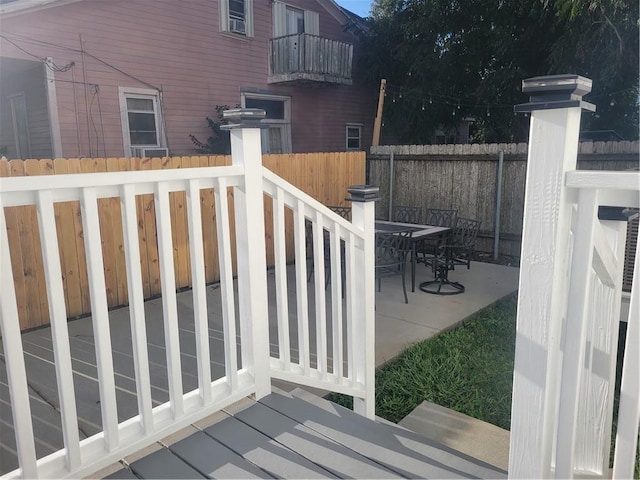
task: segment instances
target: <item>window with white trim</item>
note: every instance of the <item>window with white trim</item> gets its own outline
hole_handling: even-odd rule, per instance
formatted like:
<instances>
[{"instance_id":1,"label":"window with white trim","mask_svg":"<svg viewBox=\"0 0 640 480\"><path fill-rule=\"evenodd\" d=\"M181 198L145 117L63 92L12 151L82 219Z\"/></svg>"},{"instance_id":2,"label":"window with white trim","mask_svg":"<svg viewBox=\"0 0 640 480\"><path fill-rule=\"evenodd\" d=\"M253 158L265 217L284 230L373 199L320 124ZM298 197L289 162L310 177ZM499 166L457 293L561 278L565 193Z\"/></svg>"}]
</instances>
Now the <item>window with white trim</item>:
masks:
<instances>
[{"instance_id":1,"label":"window with white trim","mask_svg":"<svg viewBox=\"0 0 640 480\"><path fill-rule=\"evenodd\" d=\"M253 0L219 0L220 12L220 31L248 37L253 37Z\"/></svg>"},{"instance_id":2,"label":"window with white trim","mask_svg":"<svg viewBox=\"0 0 640 480\"><path fill-rule=\"evenodd\" d=\"M261 136L262 140L262 149L264 153L278 154L279 153L290 153L292 149L291 144L290 115L290 98L265 94L243 93L242 98L242 106L246 108L257 108L265 110L266 116L262 123L267 124L270 128L262 130Z\"/></svg>"},{"instance_id":3,"label":"window with white trim","mask_svg":"<svg viewBox=\"0 0 640 480\"><path fill-rule=\"evenodd\" d=\"M361 140L362 124L346 124L346 150L361 150Z\"/></svg>"},{"instance_id":4,"label":"window with white trim","mask_svg":"<svg viewBox=\"0 0 640 480\"><path fill-rule=\"evenodd\" d=\"M119 87L120 106L125 154L136 155L136 149L143 148L163 147L165 145L159 99L159 92L151 89L125 88Z\"/></svg>"}]
</instances>

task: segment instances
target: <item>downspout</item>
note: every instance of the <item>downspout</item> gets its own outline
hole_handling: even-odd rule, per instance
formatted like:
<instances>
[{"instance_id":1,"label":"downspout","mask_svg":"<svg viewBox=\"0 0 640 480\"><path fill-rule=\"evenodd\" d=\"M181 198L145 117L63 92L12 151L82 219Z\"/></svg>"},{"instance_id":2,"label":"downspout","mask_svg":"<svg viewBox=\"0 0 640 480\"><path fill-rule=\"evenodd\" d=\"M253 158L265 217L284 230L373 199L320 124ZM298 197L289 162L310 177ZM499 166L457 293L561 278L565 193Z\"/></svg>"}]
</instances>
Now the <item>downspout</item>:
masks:
<instances>
[{"instance_id":1,"label":"downspout","mask_svg":"<svg viewBox=\"0 0 640 480\"><path fill-rule=\"evenodd\" d=\"M388 216L389 221L393 220L392 212L393 206L393 196L394 174L394 152L392 151L390 155L390 163L389 186L389 193Z\"/></svg>"},{"instance_id":2,"label":"downspout","mask_svg":"<svg viewBox=\"0 0 640 480\"><path fill-rule=\"evenodd\" d=\"M84 47L83 38L82 34L80 32L79 38L81 49L81 57L83 77L83 86L85 101L85 111L88 140L89 156L92 157L93 155L91 144L91 130L89 126L91 122L89 111L89 106L88 93L87 88L88 84L87 80L86 63Z\"/></svg>"},{"instance_id":3,"label":"downspout","mask_svg":"<svg viewBox=\"0 0 640 480\"><path fill-rule=\"evenodd\" d=\"M60 129L59 116L57 105L56 90L52 58L47 57L44 64L45 76L45 87L47 102L51 140L52 152L52 158L59 158L63 156L62 151L61 133Z\"/></svg>"}]
</instances>

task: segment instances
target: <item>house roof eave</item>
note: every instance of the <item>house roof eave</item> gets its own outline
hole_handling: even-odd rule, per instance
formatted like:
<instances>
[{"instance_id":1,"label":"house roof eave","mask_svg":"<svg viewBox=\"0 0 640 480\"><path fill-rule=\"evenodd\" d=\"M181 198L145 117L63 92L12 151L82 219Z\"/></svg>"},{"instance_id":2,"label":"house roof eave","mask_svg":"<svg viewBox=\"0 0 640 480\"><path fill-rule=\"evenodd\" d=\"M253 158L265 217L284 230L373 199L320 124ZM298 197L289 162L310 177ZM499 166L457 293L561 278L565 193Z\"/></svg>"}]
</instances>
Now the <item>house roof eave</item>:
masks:
<instances>
[{"instance_id":1,"label":"house roof eave","mask_svg":"<svg viewBox=\"0 0 640 480\"><path fill-rule=\"evenodd\" d=\"M347 26L352 23L352 19L345 11L344 7L339 6L334 0L316 0L320 5L340 23L343 27ZM354 37L359 38L357 34L351 29L347 29Z\"/></svg>"},{"instance_id":2,"label":"house roof eave","mask_svg":"<svg viewBox=\"0 0 640 480\"><path fill-rule=\"evenodd\" d=\"M16 0L6 3L0 4L0 15L5 18L16 16L44 9L63 5L77 2L82 0Z\"/></svg>"}]
</instances>

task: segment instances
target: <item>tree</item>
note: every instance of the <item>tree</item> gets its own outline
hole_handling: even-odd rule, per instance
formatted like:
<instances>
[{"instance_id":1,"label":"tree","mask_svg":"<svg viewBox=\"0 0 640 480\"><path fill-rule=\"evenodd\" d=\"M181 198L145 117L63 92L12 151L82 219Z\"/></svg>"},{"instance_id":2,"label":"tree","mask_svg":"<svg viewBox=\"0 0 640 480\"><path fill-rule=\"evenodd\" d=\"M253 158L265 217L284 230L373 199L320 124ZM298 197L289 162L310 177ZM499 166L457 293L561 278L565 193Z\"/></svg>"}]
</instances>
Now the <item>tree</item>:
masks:
<instances>
[{"instance_id":1,"label":"tree","mask_svg":"<svg viewBox=\"0 0 640 480\"><path fill-rule=\"evenodd\" d=\"M513 105L524 102L528 99L521 93L521 81L526 78L556 73L578 73L594 79L594 93L632 91L635 85L635 99L619 94L614 102L613 115L585 116L592 125L601 125L605 119L624 118L623 114L637 106L637 44L625 43L635 33L637 39L637 9L624 0L607 0L616 6L609 19L623 38L625 56L619 56L615 67L625 72L598 84L607 72L589 52L591 42L598 46L599 55L609 52L614 44L608 32L599 43L583 34L591 18L572 8L575 3L595 3L587 0L556 0L552 3L539 0L377 0L374 6L366 39L362 70L369 72L371 83L387 77L388 86L384 120L386 133L391 132L401 142L428 143L437 127L454 128L462 117L469 116L475 118L477 141L525 141L528 134L528 120L522 116L513 114ZM570 56L571 49L582 48L585 54L581 64ZM599 28L607 32L605 23Z\"/></svg>"},{"instance_id":2,"label":"tree","mask_svg":"<svg viewBox=\"0 0 640 480\"><path fill-rule=\"evenodd\" d=\"M638 41L639 37L639 3L635 0L555 0L554 6L558 14L558 27L562 33L551 50L551 66L553 72L568 71L575 71L593 80L593 91L587 99L598 106L595 114L586 116L583 123L583 130L614 130L627 139L638 139L638 101L640 93L638 81L639 63Z\"/></svg>"}]
</instances>

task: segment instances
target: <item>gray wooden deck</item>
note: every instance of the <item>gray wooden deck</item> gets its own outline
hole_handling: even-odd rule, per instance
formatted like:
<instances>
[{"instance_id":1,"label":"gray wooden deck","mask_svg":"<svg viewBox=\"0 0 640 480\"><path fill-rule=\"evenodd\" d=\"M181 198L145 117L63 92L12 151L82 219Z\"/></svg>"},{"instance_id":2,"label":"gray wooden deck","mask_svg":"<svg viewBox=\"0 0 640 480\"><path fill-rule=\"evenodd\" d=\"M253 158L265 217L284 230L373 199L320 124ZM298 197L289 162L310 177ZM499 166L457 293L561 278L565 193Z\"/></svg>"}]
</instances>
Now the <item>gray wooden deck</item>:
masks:
<instances>
[{"instance_id":1,"label":"gray wooden deck","mask_svg":"<svg viewBox=\"0 0 640 480\"><path fill-rule=\"evenodd\" d=\"M404 304L399 281L383 283L383 291L377 294L376 325L376 365L380 364L402 350L407 343L426 338L454 325L470 314L509 293L515 286L513 269L487 264L475 264L471 271L463 270L458 274L467 276L463 283L475 286L457 299L437 297L420 292L410 295L410 304ZM50 328L44 328L22 334L30 393L30 401L36 440L36 454L41 458L62 448L63 444ZM102 430L92 325L90 317L68 322L76 392L80 438L86 438ZM137 406L129 314L127 307L109 312L119 420L123 421L137 415ZM166 361L162 315L162 302L159 298L145 302L153 406L160 405L168 400ZM194 325L190 291L178 294L178 310L180 334L183 390L188 391L197 387ZM0 475L14 470L18 466L3 350L0 342ZM221 378L224 374L224 358L221 303L219 288L215 285L207 287L212 378ZM291 357L297 359L297 318L293 303L290 308ZM274 284L271 273L269 277L270 301L270 317L275 318L273 297ZM277 330L274 323L270 325L271 349L276 352ZM313 288L310 288L309 309L313 313ZM310 346L314 348L314 330L310 329ZM427 276L426 269L421 269L418 274ZM289 298L296 298L293 289Z\"/></svg>"},{"instance_id":2,"label":"gray wooden deck","mask_svg":"<svg viewBox=\"0 0 640 480\"><path fill-rule=\"evenodd\" d=\"M396 425L368 420L346 409L299 390L288 393L274 393L206 428L194 429L194 433L170 445L161 444L156 451L129 463L123 462L123 467L105 478L506 478L505 472Z\"/></svg>"}]
</instances>

